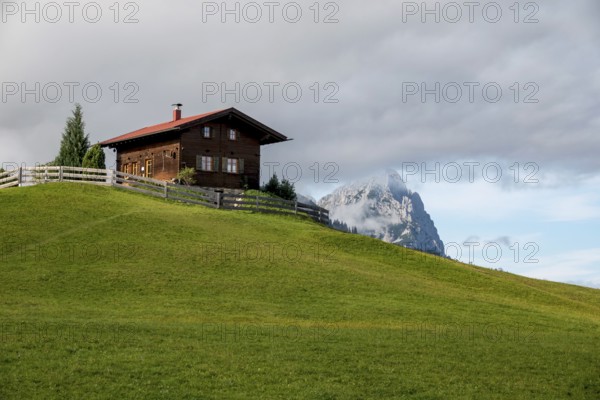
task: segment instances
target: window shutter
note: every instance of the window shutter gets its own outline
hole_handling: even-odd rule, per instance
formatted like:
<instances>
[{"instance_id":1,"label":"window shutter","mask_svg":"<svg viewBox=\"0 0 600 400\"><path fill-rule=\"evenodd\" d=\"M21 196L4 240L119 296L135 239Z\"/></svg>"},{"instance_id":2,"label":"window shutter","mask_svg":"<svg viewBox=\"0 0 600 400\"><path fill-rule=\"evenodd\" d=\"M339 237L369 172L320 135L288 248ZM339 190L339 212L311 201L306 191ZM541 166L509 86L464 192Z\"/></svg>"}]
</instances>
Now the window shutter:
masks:
<instances>
[{"instance_id":1,"label":"window shutter","mask_svg":"<svg viewBox=\"0 0 600 400\"><path fill-rule=\"evenodd\" d=\"M223 157L222 160L222 172L227 172L227 167L228 161L227 157Z\"/></svg>"},{"instance_id":2,"label":"window shutter","mask_svg":"<svg viewBox=\"0 0 600 400\"><path fill-rule=\"evenodd\" d=\"M196 170L202 170L202 157L201 155L197 155L196 158Z\"/></svg>"},{"instance_id":3,"label":"window shutter","mask_svg":"<svg viewBox=\"0 0 600 400\"><path fill-rule=\"evenodd\" d=\"M213 168L211 169L215 172L219 172L219 157L213 157L212 159L213 163Z\"/></svg>"},{"instance_id":4,"label":"window shutter","mask_svg":"<svg viewBox=\"0 0 600 400\"><path fill-rule=\"evenodd\" d=\"M244 159L239 159L239 174L244 174Z\"/></svg>"}]
</instances>

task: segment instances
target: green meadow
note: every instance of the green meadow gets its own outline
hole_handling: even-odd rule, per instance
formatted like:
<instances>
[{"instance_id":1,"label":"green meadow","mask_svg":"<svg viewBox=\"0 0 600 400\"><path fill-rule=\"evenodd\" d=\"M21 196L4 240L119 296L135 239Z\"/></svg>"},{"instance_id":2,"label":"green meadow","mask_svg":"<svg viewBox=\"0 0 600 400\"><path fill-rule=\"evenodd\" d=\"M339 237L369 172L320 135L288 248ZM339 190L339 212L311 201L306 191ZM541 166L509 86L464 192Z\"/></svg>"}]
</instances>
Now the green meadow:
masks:
<instances>
[{"instance_id":1,"label":"green meadow","mask_svg":"<svg viewBox=\"0 0 600 400\"><path fill-rule=\"evenodd\" d=\"M0 190L0 399L486 399L600 399L600 290L531 279L460 263L383 243L366 237L338 232L304 218L216 210L148 197L112 188L73 184L52 184Z\"/></svg>"}]
</instances>

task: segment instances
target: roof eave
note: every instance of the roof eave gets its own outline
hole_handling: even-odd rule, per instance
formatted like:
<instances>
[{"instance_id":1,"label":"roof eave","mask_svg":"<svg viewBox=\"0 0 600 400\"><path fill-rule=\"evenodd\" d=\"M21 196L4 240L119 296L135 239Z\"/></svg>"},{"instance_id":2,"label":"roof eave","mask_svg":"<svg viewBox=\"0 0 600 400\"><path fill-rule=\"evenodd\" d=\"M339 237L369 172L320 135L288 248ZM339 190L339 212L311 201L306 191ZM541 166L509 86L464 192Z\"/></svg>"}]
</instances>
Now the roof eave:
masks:
<instances>
[{"instance_id":1,"label":"roof eave","mask_svg":"<svg viewBox=\"0 0 600 400\"><path fill-rule=\"evenodd\" d=\"M250 125L252 125L259 130L264 131L275 137L280 140L277 142L283 142L289 140L286 136L257 120L242 112L233 107L231 107L209 117L211 119L216 119L231 113L243 120Z\"/></svg>"},{"instance_id":2,"label":"roof eave","mask_svg":"<svg viewBox=\"0 0 600 400\"><path fill-rule=\"evenodd\" d=\"M267 126L259 121L243 113L235 108L231 107L205 116L175 127L149 133L128 139L104 141L100 143L101 147L105 147L114 148L126 143L144 139L159 134L168 132L188 129L194 126L201 124L230 115L233 115L242 120L256 129L265 133L270 140L263 143L261 140L261 146L271 144L285 142L291 140L284 135Z\"/></svg>"},{"instance_id":3,"label":"roof eave","mask_svg":"<svg viewBox=\"0 0 600 400\"><path fill-rule=\"evenodd\" d=\"M163 130L149 133L144 135L128 139L110 141L100 142L101 147L105 147L112 148L119 146L118 145L139 140L150 137L156 135L173 131L181 130L181 126L176 127Z\"/></svg>"},{"instance_id":4,"label":"roof eave","mask_svg":"<svg viewBox=\"0 0 600 400\"><path fill-rule=\"evenodd\" d=\"M267 140L269 139L260 140L260 145L262 146L275 144L279 143L283 143L295 140L291 138L287 138L284 140L280 140L277 138L274 139L276 140Z\"/></svg>"}]
</instances>

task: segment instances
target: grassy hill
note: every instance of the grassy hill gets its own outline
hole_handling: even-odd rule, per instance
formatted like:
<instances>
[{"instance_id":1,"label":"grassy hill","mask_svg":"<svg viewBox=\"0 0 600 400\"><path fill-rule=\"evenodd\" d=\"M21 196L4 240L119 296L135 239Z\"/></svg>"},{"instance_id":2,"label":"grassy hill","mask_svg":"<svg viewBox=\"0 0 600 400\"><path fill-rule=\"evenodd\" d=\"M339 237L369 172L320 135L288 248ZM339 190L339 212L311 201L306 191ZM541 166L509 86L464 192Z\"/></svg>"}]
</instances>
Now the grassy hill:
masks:
<instances>
[{"instance_id":1,"label":"grassy hill","mask_svg":"<svg viewBox=\"0 0 600 400\"><path fill-rule=\"evenodd\" d=\"M0 191L0 399L86 398L197 399L600 399L600 290L535 280L467 265L404 249L365 237L341 233L299 218L223 211L185 205L108 188L70 184L55 184Z\"/></svg>"}]
</instances>

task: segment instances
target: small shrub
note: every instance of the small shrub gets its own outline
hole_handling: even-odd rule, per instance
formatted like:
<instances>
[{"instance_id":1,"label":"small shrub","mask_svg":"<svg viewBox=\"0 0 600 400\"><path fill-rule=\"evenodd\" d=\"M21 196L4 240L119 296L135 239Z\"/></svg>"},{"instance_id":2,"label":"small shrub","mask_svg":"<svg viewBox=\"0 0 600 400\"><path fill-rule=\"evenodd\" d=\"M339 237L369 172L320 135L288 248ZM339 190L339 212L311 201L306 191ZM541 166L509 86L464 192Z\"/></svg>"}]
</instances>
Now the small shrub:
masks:
<instances>
[{"instance_id":1,"label":"small shrub","mask_svg":"<svg viewBox=\"0 0 600 400\"><path fill-rule=\"evenodd\" d=\"M177 176L177 180L187 186L195 185L196 181L195 176L196 172L195 172L194 168L193 168L188 167L183 169L179 172Z\"/></svg>"}]
</instances>

